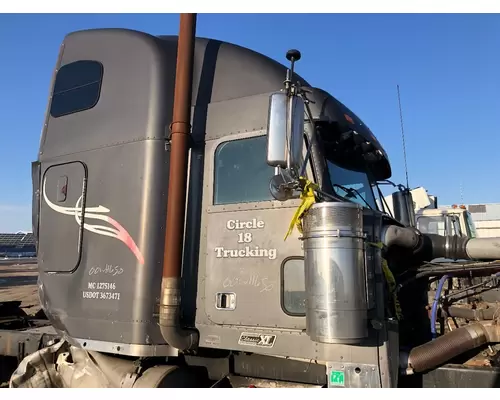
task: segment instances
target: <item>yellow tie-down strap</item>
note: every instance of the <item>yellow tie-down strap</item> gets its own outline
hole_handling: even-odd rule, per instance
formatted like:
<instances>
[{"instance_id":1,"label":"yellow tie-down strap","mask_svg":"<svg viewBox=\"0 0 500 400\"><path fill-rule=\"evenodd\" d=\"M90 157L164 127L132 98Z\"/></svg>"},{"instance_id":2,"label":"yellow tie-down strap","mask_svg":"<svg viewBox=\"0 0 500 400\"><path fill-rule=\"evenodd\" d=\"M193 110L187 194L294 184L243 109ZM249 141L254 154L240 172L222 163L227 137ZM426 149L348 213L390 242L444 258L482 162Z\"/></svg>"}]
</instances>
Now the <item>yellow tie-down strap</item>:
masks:
<instances>
[{"instance_id":1,"label":"yellow tie-down strap","mask_svg":"<svg viewBox=\"0 0 500 400\"><path fill-rule=\"evenodd\" d=\"M388 287L389 291L393 298L396 316L398 320L402 319L402 312L396 291L397 285L396 281L392 272L388 266L387 260L384 258L382 258L382 268ZM369 243L369 245L382 249L384 243L378 242L380 243Z\"/></svg>"},{"instance_id":2,"label":"yellow tie-down strap","mask_svg":"<svg viewBox=\"0 0 500 400\"><path fill-rule=\"evenodd\" d=\"M314 191L319 186L315 184L303 177L300 177L299 180L303 185L303 189L301 193L300 198L302 201L300 205L297 209L290 223L289 228L284 238L285 242L288 237L293 231L294 227L297 227L298 231L302 234L302 218L304 214L316 201Z\"/></svg>"}]
</instances>

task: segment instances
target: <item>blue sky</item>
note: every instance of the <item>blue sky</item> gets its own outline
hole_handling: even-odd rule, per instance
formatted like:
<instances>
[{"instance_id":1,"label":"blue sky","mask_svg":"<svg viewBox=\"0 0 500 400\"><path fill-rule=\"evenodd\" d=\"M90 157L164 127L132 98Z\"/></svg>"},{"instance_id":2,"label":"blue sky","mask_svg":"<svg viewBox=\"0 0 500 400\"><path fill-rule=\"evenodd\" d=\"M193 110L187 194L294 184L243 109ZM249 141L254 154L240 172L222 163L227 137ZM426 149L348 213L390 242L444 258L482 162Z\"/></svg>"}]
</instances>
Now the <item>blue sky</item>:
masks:
<instances>
[{"instance_id":1,"label":"blue sky","mask_svg":"<svg viewBox=\"0 0 500 400\"><path fill-rule=\"evenodd\" d=\"M441 204L459 203L462 185L464 203L500 202L496 163L500 142L500 56L500 15L413 15L313 14L305 15L249 14L233 15L199 14L197 35L233 42L253 49L283 62L285 52L290 48L298 48L303 54L296 70L313 85L325 89L352 109L374 132L388 152L393 168L393 180L400 183L405 181L396 87L400 84L404 116L410 186L423 186L438 196ZM2 155L0 159L0 231L31 230L31 186L30 163L36 159L52 70L64 35L72 31L91 28L114 27L130 28L154 34L178 34L178 14L138 15L0 15L0 104L2 124L0 128Z\"/></svg>"}]
</instances>

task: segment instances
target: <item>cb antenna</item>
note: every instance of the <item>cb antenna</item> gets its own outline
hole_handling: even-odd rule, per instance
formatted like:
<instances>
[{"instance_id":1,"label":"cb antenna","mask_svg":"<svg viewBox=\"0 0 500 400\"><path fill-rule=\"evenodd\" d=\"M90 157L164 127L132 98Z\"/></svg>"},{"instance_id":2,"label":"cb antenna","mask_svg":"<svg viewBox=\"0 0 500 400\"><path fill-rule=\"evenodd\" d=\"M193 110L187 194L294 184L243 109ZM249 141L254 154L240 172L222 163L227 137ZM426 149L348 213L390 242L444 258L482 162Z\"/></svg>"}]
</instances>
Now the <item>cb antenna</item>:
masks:
<instances>
[{"instance_id":1,"label":"cb antenna","mask_svg":"<svg viewBox=\"0 0 500 400\"><path fill-rule=\"evenodd\" d=\"M408 170L407 163L406 150L405 139L404 128L402 110L400 95L400 90L399 85L398 83L397 88L398 101L400 118L401 129L402 139L403 149L404 161L406 180L406 186L409 191L409 185Z\"/></svg>"},{"instance_id":2,"label":"cb antenna","mask_svg":"<svg viewBox=\"0 0 500 400\"><path fill-rule=\"evenodd\" d=\"M292 82L291 80L293 77L294 70L294 66L295 62L300 60L301 59L301 55L300 51L295 49L292 49L287 51L286 56L287 60L290 61L291 65L289 69L287 69L286 79L284 83L286 88L287 92L290 92L292 86Z\"/></svg>"}]
</instances>

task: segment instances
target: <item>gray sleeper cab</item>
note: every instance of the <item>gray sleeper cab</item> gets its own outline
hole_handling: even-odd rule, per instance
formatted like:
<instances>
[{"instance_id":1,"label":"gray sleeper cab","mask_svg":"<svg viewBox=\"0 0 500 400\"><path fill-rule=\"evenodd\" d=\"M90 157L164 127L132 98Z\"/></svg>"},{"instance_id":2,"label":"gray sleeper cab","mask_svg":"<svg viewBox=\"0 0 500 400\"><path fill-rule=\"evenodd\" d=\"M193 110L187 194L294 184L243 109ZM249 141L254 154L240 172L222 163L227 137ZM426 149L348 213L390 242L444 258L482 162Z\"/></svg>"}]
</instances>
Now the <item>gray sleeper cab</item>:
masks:
<instances>
[{"instance_id":1,"label":"gray sleeper cab","mask_svg":"<svg viewBox=\"0 0 500 400\"><path fill-rule=\"evenodd\" d=\"M162 265L170 148L168 138L172 114L177 42L177 36L156 36L124 29L99 29L70 33L63 41L53 78L38 159L33 165L34 203L33 226L38 239L39 291L43 308L56 329L74 342L92 350L134 356L164 356L178 353L164 342L157 325ZM388 345L389 330L384 321L383 296L381 270L371 267L381 254L375 248L364 251L367 268L367 337L356 345L314 342L306 333L303 251L297 230L284 242L284 235L300 201L277 202L270 194L269 181L276 171L266 164L266 129L269 94L282 88L286 68L278 62L246 48L215 40L196 38L192 111L192 139L190 151L182 301L183 324L196 328L200 334L199 348L217 348L318 361L331 371L345 369L347 382L351 372L360 367L371 386L389 386L392 378L387 361L392 350ZM331 194L344 195L334 184L355 185L365 200L349 199L363 205L363 222L368 241L379 238L381 219L370 183L391 177L391 169L385 152L368 128L347 108L324 90L310 87L307 81L297 75L293 77L309 90L310 106L322 140L308 140L312 155L306 175ZM369 140L370 171L354 149ZM306 123L306 134L312 135L312 128Z\"/></svg>"}]
</instances>

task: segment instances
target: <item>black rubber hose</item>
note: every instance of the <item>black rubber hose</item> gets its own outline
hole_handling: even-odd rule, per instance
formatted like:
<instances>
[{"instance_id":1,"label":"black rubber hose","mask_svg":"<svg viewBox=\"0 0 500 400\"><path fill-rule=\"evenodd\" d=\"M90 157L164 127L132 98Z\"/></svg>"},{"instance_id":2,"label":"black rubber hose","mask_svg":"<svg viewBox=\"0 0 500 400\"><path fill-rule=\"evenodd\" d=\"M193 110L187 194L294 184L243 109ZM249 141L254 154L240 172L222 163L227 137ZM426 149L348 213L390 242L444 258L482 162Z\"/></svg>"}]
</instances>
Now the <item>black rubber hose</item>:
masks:
<instances>
[{"instance_id":1,"label":"black rubber hose","mask_svg":"<svg viewBox=\"0 0 500 400\"><path fill-rule=\"evenodd\" d=\"M385 228L383 235L383 243L389 248L395 246L406 248L410 250L417 248L420 241L421 237L418 231L413 228L401 227L394 225L390 225Z\"/></svg>"},{"instance_id":2,"label":"black rubber hose","mask_svg":"<svg viewBox=\"0 0 500 400\"><path fill-rule=\"evenodd\" d=\"M411 350L408 357L408 367L416 373L427 371L443 364L457 356L489 342L490 336L483 324L476 323L459 328ZM497 327L493 325L492 329L495 330ZM496 335L491 335L492 338L496 338Z\"/></svg>"},{"instance_id":3,"label":"black rubber hose","mask_svg":"<svg viewBox=\"0 0 500 400\"><path fill-rule=\"evenodd\" d=\"M413 252L420 259L429 261L436 258L463 259L470 259L466 251L466 247L469 240L469 237L461 237L456 235L452 236L443 236L435 234L423 234L414 228L406 227L401 227L394 225L385 227L382 237L382 241L386 247L390 248L394 246L407 249Z\"/></svg>"},{"instance_id":4,"label":"black rubber hose","mask_svg":"<svg viewBox=\"0 0 500 400\"><path fill-rule=\"evenodd\" d=\"M399 282L398 286L398 290L410 283L420 278L432 276L441 276L447 274L451 274L458 275L473 272L484 273L492 271L498 271L500 268L500 263L496 262L488 262L484 263L456 263L455 265L448 263L437 266L438 265L433 262L413 270L409 270L397 277ZM406 278L410 273L414 273L414 275Z\"/></svg>"},{"instance_id":5,"label":"black rubber hose","mask_svg":"<svg viewBox=\"0 0 500 400\"><path fill-rule=\"evenodd\" d=\"M470 259L466 251L466 246L469 239L468 237L461 237L456 235L452 236L443 236L435 234L424 234L422 235L424 243L421 256L428 261L438 258L442 258L442 257L456 260L461 259L465 260Z\"/></svg>"}]
</instances>

